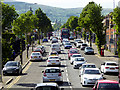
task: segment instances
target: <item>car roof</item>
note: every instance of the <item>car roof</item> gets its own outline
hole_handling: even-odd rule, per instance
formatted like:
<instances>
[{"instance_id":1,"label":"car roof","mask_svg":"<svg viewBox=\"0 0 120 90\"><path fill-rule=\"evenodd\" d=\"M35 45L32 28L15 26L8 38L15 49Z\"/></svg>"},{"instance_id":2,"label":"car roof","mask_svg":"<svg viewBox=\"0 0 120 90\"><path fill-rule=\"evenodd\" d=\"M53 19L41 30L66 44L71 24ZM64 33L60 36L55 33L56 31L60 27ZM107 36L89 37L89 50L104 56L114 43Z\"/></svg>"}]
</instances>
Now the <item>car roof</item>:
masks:
<instances>
[{"instance_id":1,"label":"car roof","mask_svg":"<svg viewBox=\"0 0 120 90\"><path fill-rule=\"evenodd\" d=\"M73 49L78 49L76 48L70 48L70 50Z\"/></svg>"},{"instance_id":2,"label":"car roof","mask_svg":"<svg viewBox=\"0 0 120 90\"><path fill-rule=\"evenodd\" d=\"M44 68L47 69L61 69L58 67L46 67L48 68Z\"/></svg>"},{"instance_id":3,"label":"car roof","mask_svg":"<svg viewBox=\"0 0 120 90\"><path fill-rule=\"evenodd\" d=\"M96 65L93 63L84 63L86 64L81 64L84 65Z\"/></svg>"},{"instance_id":4,"label":"car roof","mask_svg":"<svg viewBox=\"0 0 120 90\"><path fill-rule=\"evenodd\" d=\"M41 53L39 52L31 52L34 53Z\"/></svg>"},{"instance_id":5,"label":"car roof","mask_svg":"<svg viewBox=\"0 0 120 90\"><path fill-rule=\"evenodd\" d=\"M78 58L85 58L83 57L75 57L75 59Z\"/></svg>"},{"instance_id":6,"label":"car roof","mask_svg":"<svg viewBox=\"0 0 120 90\"><path fill-rule=\"evenodd\" d=\"M83 70L99 70L99 68L86 68Z\"/></svg>"},{"instance_id":7,"label":"car roof","mask_svg":"<svg viewBox=\"0 0 120 90\"><path fill-rule=\"evenodd\" d=\"M36 86L36 88L42 86L58 86L57 83L38 83Z\"/></svg>"},{"instance_id":8,"label":"car roof","mask_svg":"<svg viewBox=\"0 0 120 90\"><path fill-rule=\"evenodd\" d=\"M60 57L56 55L54 56L50 55L49 57Z\"/></svg>"},{"instance_id":9,"label":"car roof","mask_svg":"<svg viewBox=\"0 0 120 90\"><path fill-rule=\"evenodd\" d=\"M74 54L71 56L76 55L82 55L80 54Z\"/></svg>"},{"instance_id":10,"label":"car roof","mask_svg":"<svg viewBox=\"0 0 120 90\"><path fill-rule=\"evenodd\" d=\"M98 83L118 83L118 81L112 80L98 80Z\"/></svg>"}]
</instances>

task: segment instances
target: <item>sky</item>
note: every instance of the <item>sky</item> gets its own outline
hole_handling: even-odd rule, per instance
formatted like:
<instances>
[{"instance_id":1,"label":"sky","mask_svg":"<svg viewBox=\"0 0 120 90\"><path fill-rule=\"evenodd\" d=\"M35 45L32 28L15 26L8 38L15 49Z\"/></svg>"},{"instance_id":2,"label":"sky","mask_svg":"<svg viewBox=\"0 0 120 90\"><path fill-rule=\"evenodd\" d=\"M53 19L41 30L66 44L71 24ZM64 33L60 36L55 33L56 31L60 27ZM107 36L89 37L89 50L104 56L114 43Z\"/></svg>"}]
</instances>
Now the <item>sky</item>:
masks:
<instances>
[{"instance_id":1,"label":"sky","mask_svg":"<svg viewBox=\"0 0 120 90\"><path fill-rule=\"evenodd\" d=\"M15 1L19 1L31 3L35 3L45 5L56 7L65 8L72 8L85 7L89 2L93 1L97 4L99 4L104 8L113 8L113 1L115 1L115 7L118 6L118 3L120 0L13 0ZM4 0L7 1L14 1L12 0Z\"/></svg>"}]
</instances>

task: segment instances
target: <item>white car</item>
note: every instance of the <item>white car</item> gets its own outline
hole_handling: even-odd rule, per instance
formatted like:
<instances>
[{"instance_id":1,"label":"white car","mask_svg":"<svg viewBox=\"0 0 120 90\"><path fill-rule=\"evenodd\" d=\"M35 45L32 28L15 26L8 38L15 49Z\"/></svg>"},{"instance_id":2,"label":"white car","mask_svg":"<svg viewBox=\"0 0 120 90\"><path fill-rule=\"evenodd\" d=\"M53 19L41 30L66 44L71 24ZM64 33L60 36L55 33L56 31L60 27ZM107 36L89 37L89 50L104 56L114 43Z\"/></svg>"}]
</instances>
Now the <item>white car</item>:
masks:
<instances>
[{"instance_id":1,"label":"white car","mask_svg":"<svg viewBox=\"0 0 120 90\"><path fill-rule=\"evenodd\" d=\"M60 66L61 65L60 58L57 56L49 56L47 62L47 66L54 65L59 65Z\"/></svg>"},{"instance_id":2,"label":"white car","mask_svg":"<svg viewBox=\"0 0 120 90\"><path fill-rule=\"evenodd\" d=\"M72 65L76 57L81 57L83 55L79 54L73 54L70 58L70 62Z\"/></svg>"},{"instance_id":3,"label":"white car","mask_svg":"<svg viewBox=\"0 0 120 90\"><path fill-rule=\"evenodd\" d=\"M35 86L36 87L30 90L60 90L60 89L57 83L56 83L50 82L52 83L39 83Z\"/></svg>"},{"instance_id":4,"label":"white car","mask_svg":"<svg viewBox=\"0 0 120 90\"><path fill-rule=\"evenodd\" d=\"M89 46L85 43L83 43L80 48L82 49L80 50L84 50L86 48L84 47L88 47Z\"/></svg>"},{"instance_id":5,"label":"white car","mask_svg":"<svg viewBox=\"0 0 120 90\"><path fill-rule=\"evenodd\" d=\"M60 44L52 44L51 47L51 51L58 51L56 52L61 53L61 51Z\"/></svg>"},{"instance_id":6,"label":"white car","mask_svg":"<svg viewBox=\"0 0 120 90\"><path fill-rule=\"evenodd\" d=\"M75 47L77 43L77 42L81 42L81 39L75 39L74 42Z\"/></svg>"},{"instance_id":7,"label":"white car","mask_svg":"<svg viewBox=\"0 0 120 90\"><path fill-rule=\"evenodd\" d=\"M89 85L94 85L95 84L97 80L102 80L103 78L103 74L101 74L100 70L97 68L85 68L81 74L80 76L81 78L81 82L82 86Z\"/></svg>"},{"instance_id":8,"label":"white car","mask_svg":"<svg viewBox=\"0 0 120 90\"><path fill-rule=\"evenodd\" d=\"M80 75L82 73L85 68L96 68L96 65L93 63L84 63L86 64L81 64L83 65L79 68L80 70Z\"/></svg>"},{"instance_id":9,"label":"white car","mask_svg":"<svg viewBox=\"0 0 120 90\"><path fill-rule=\"evenodd\" d=\"M118 73L119 71L119 66L117 62L111 61L106 61L102 64L101 65L101 72L105 73L109 72Z\"/></svg>"},{"instance_id":10,"label":"white car","mask_svg":"<svg viewBox=\"0 0 120 90\"><path fill-rule=\"evenodd\" d=\"M84 57L76 57L73 63L73 67L74 69L77 68L79 69L80 66L83 66L81 65L87 62Z\"/></svg>"},{"instance_id":11,"label":"white car","mask_svg":"<svg viewBox=\"0 0 120 90\"><path fill-rule=\"evenodd\" d=\"M49 67L47 68L43 71L42 70L43 76L43 82L51 82L49 81L54 82L61 82L62 84L63 80L63 77L62 72L65 72L58 67Z\"/></svg>"},{"instance_id":12,"label":"white car","mask_svg":"<svg viewBox=\"0 0 120 90\"><path fill-rule=\"evenodd\" d=\"M83 42L82 41L78 41L77 43L76 41L76 47L79 48L80 48Z\"/></svg>"},{"instance_id":13,"label":"white car","mask_svg":"<svg viewBox=\"0 0 120 90\"><path fill-rule=\"evenodd\" d=\"M30 60L42 60L42 56L40 52L32 52L30 58Z\"/></svg>"},{"instance_id":14,"label":"white car","mask_svg":"<svg viewBox=\"0 0 120 90\"><path fill-rule=\"evenodd\" d=\"M49 56L59 56L59 54L55 51L53 51L49 53Z\"/></svg>"}]
</instances>

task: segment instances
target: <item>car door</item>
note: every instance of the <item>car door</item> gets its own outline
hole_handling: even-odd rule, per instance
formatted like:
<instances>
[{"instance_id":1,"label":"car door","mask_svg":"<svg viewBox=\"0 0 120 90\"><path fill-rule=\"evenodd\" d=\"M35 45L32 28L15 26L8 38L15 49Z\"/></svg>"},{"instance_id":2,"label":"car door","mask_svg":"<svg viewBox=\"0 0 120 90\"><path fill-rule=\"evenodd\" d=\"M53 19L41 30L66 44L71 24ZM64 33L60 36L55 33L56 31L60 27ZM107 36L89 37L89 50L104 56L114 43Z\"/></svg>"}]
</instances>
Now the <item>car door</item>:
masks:
<instances>
[{"instance_id":1,"label":"car door","mask_svg":"<svg viewBox=\"0 0 120 90\"><path fill-rule=\"evenodd\" d=\"M83 82L84 70L81 72L81 82Z\"/></svg>"}]
</instances>

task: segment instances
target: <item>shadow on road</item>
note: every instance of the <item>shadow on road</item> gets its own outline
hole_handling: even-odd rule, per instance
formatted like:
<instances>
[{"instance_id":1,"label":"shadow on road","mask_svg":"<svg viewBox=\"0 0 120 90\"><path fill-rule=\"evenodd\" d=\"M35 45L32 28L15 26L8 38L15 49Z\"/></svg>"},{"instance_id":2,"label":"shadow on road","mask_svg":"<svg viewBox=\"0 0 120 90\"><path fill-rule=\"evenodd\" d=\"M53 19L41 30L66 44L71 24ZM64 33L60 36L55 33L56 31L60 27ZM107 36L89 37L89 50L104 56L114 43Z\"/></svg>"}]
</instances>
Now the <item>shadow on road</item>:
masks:
<instances>
[{"instance_id":1,"label":"shadow on road","mask_svg":"<svg viewBox=\"0 0 120 90\"><path fill-rule=\"evenodd\" d=\"M20 83L15 85L17 85L17 86L30 87L35 87L37 85L34 83Z\"/></svg>"}]
</instances>

